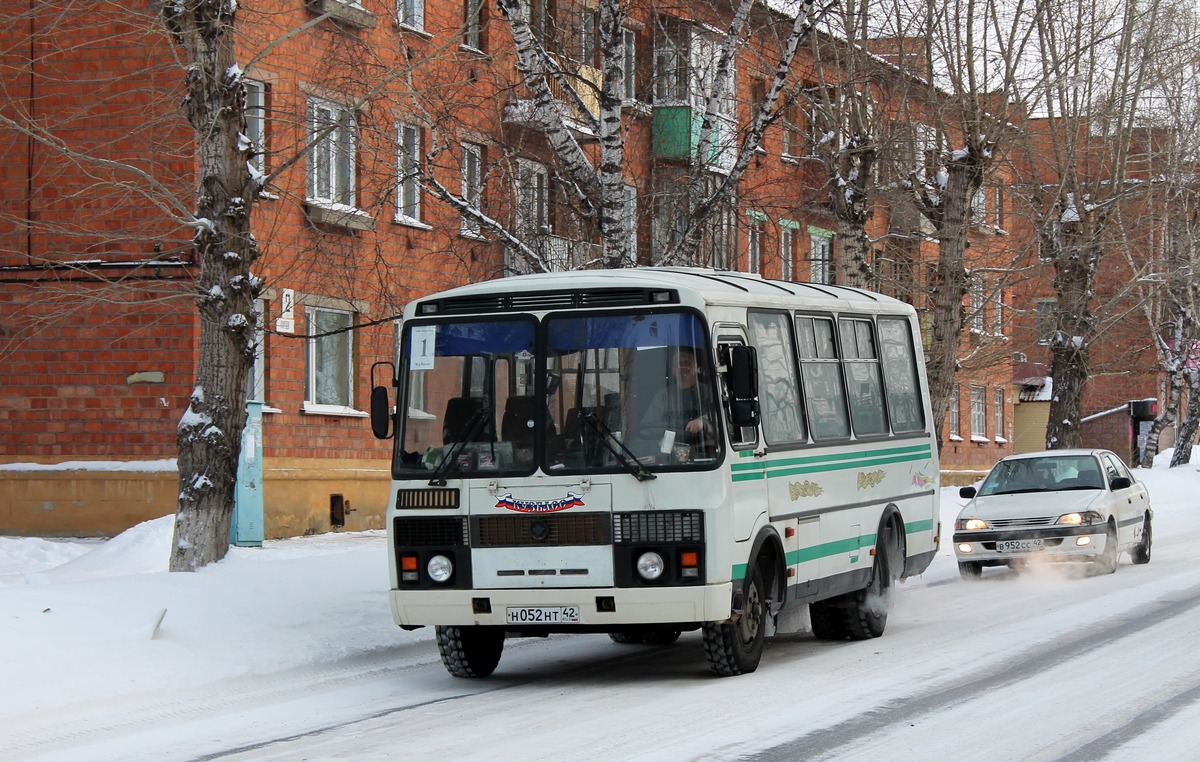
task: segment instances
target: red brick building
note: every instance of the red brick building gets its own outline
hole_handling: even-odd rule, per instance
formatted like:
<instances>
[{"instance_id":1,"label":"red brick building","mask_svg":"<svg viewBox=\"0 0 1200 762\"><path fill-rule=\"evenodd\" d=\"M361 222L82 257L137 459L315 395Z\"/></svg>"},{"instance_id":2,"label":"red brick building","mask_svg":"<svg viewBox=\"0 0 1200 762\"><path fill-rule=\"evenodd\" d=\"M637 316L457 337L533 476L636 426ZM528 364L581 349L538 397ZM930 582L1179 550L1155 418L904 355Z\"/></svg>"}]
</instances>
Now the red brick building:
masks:
<instances>
[{"instance_id":1,"label":"red brick building","mask_svg":"<svg viewBox=\"0 0 1200 762\"><path fill-rule=\"evenodd\" d=\"M527 268L493 237L428 190L436 181L518 231L556 267L578 266L596 257L596 232L577 222L569 192L554 181L546 138L530 122L507 28L490 3L474 14L443 0L343 4L334 0L270 0L242 5L240 43L248 87L247 136L264 147L256 168L269 177L252 222L263 256L256 272L267 282L252 397L264 403L263 446L267 537L382 526L389 443L373 440L365 416L373 363L394 357L397 314L416 295ZM0 315L0 463L147 462L175 457L175 430L195 380L198 334L188 216L194 204L192 134L181 114L181 55L145 9L43 3L34 12L0 12L1 112L21 114L23 129L0 126ZM629 235L640 263L650 264L687 165L695 114L685 82L668 81L665 60L695 61L710 51L728 8L635 6L625 27L626 60L634 65L625 87ZM800 280L836 280L839 253L826 176L811 150L813 137L802 108L770 128L734 201L709 228L699 263ZM107 534L174 509L178 486L175 471L0 471L0 533ZM942 461L947 470L983 469L1012 449L1011 358L1021 338L1009 333L1012 290L982 275L972 287L963 378ZM927 308L928 271L937 246L903 205L881 197L869 227L878 287ZM972 238L980 262L1010 262L1025 233L1012 224L1003 168L980 201ZM554 33L573 76L596 82L594 10L585 2L558 5L540 19ZM730 133L746 120L774 63L765 44L773 19L765 18L738 62L737 93L727 112ZM812 82L812 61L803 50L793 66L796 83ZM416 165L428 180L422 188L408 168Z\"/></svg>"}]
</instances>

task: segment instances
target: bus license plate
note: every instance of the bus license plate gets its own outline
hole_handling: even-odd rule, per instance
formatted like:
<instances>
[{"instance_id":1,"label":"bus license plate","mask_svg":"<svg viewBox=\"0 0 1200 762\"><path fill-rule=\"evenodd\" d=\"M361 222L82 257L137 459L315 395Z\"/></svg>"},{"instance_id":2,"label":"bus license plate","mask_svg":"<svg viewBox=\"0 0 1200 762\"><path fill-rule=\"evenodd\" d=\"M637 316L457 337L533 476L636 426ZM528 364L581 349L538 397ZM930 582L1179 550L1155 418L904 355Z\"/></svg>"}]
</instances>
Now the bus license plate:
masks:
<instances>
[{"instance_id":1,"label":"bus license plate","mask_svg":"<svg viewBox=\"0 0 1200 762\"><path fill-rule=\"evenodd\" d=\"M579 608L571 606L553 606L549 607L506 607L506 623L511 624L542 624L579 623Z\"/></svg>"},{"instance_id":2,"label":"bus license plate","mask_svg":"<svg viewBox=\"0 0 1200 762\"><path fill-rule=\"evenodd\" d=\"M1019 540L997 541L997 552L1020 552L1037 551L1043 549L1043 541L1040 539L1027 539L1023 540Z\"/></svg>"}]
</instances>

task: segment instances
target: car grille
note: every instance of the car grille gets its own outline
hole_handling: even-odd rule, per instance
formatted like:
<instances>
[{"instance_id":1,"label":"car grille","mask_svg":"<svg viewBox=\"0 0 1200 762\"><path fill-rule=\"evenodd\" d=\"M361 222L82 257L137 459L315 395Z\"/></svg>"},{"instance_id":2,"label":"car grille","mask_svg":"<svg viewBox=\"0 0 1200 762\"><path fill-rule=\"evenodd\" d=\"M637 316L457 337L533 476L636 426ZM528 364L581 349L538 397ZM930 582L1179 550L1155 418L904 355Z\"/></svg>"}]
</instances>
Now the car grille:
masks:
<instances>
[{"instance_id":1,"label":"car grille","mask_svg":"<svg viewBox=\"0 0 1200 762\"><path fill-rule=\"evenodd\" d=\"M1057 517L1036 517L1034 518L1008 519L989 519L988 522L992 528L1005 528L1029 526L1037 526L1052 525L1057 519Z\"/></svg>"}]
</instances>

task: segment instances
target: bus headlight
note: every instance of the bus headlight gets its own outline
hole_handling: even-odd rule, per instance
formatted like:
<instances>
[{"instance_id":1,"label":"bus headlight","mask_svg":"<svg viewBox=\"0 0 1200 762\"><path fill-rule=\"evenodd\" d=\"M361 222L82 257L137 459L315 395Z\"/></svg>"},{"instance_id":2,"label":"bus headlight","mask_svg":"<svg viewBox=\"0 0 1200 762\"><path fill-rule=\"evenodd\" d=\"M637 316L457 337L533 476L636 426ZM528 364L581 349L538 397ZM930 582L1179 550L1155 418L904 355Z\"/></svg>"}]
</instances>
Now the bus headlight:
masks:
<instances>
[{"instance_id":1,"label":"bus headlight","mask_svg":"<svg viewBox=\"0 0 1200 762\"><path fill-rule=\"evenodd\" d=\"M427 564L427 571L430 578L437 583L445 583L451 578L453 571L453 563L448 557L439 554L430 558Z\"/></svg>"},{"instance_id":2,"label":"bus headlight","mask_svg":"<svg viewBox=\"0 0 1200 762\"><path fill-rule=\"evenodd\" d=\"M636 566L639 574L646 580L650 581L655 580L662 576L665 569L665 564L662 556L657 553L652 551L642 553L638 558Z\"/></svg>"}]
</instances>

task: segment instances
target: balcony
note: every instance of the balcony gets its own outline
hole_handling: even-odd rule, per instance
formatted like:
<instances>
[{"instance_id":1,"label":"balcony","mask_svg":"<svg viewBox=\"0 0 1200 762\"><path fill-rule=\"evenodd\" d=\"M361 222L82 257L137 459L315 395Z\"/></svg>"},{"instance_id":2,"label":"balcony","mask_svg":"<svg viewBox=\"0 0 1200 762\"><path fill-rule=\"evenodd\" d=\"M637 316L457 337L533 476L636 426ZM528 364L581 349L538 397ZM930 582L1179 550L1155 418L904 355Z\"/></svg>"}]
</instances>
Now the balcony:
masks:
<instances>
[{"instance_id":1,"label":"balcony","mask_svg":"<svg viewBox=\"0 0 1200 762\"><path fill-rule=\"evenodd\" d=\"M594 267L602 260L603 248L599 245L573 240L550 234L540 234L524 240L538 254L552 272L567 271ZM532 268L510 250L508 268L513 274L522 274L533 272Z\"/></svg>"},{"instance_id":2,"label":"balcony","mask_svg":"<svg viewBox=\"0 0 1200 762\"><path fill-rule=\"evenodd\" d=\"M655 104L653 111L652 149L655 158L685 162L691 162L698 152L699 135L704 112L685 103L675 104ZM731 171L737 155L737 136L735 122L719 116L713 129L713 139L708 151L706 161L713 169L726 172Z\"/></svg>"},{"instance_id":3,"label":"balcony","mask_svg":"<svg viewBox=\"0 0 1200 762\"><path fill-rule=\"evenodd\" d=\"M586 125L599 116L599 89L602 83L602 73L599 69L568 60L559 60L569 80L577 82L575 89L586 110L586 116L578 107L568 91L556 80L548 79L549 88L558 113L568 128L582 135L593 136L593 131ZM531 129L540 129L534 110L533 98L515 98L505 105L504 119L508 123Z\"/></svg>"}]
</instances>

